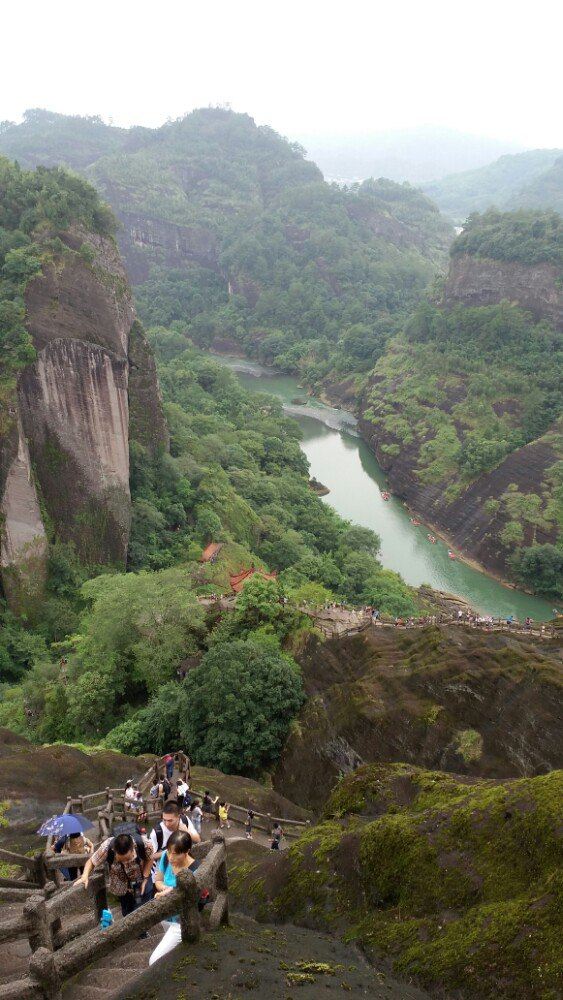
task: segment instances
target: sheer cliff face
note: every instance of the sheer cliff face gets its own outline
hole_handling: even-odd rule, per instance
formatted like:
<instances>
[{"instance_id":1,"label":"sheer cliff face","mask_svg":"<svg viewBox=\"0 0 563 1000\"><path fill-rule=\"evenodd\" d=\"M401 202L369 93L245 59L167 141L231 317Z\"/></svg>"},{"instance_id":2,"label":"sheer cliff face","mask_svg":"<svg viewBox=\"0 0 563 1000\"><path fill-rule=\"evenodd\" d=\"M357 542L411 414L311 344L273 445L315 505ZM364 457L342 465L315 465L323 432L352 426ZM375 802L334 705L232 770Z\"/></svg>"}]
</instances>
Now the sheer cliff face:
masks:
<instances>
[{"instance_id":1,"label":"sheer cliff face","mask_svg":"<svg viewBox=\"0 0 563 1000\"><path fill-rule=\"evenodd\" d=\"M443 304L448 308L461 303L470 307L491 305L506 300L531 313L536 321L546 318L556 329L563 330L563 301L558 282L560 275L559 268L547 263L540 263L530 266L514 261L495 260L474 255L464 254L452 257L443 293Z\"/></svg>"},{"instance_id":2,"label":"sheer cliff face","mask_svg":"<svg viewBox=\"0 0 563 1000\"><path fill-rule=\"evenodd\" d=\"M33 579L36 598L45 579L46 549L45 517L58 537L74 543L81 558L89 564L125 566L130 524L129 459L130 407L146 413L146 427L140 427L137 438L152 450L168 445L153 359L140 326L136 323L130 292L117 249L109 239L75 229L61 235L68 248L44 264L43 271L26 289L26 323L37 352L36 360L23 371L18 381L15 426L3 448L7 455L2 503L3 525L1 556L4 591L15 610L21 610L24 592L30 597L29 579ZM146 372L130 377L129 345L133 327L136 356L146 363ZM77 252L87 244L88 252Z\"/></svg>"}]
</instances>

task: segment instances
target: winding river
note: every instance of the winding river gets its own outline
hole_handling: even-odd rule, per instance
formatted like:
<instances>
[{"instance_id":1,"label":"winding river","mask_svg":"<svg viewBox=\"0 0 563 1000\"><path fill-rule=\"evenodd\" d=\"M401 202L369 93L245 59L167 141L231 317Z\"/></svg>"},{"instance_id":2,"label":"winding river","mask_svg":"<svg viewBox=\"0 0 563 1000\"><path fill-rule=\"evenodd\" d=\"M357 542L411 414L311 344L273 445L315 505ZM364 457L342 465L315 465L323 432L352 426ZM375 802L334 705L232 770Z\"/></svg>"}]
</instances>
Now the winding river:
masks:
<instances>
[{"instance_id":1,"label":"winding river","mask_svg":"<svg viewBox=\"0 0 563 1000\"><path fill-rule=\"evenodd\" d=\"M295 405L292 400L306 397L295 378L277 373L245 359L214 355L216 359L233 370L248 390L269 392L283 401L285 411L299 421L303 435L301 444L310 464L310 474L329 488L330 493L323 499L342 516L353 523L373 529L381 538L380 560L385 567L397 571L410 584L416 586L425 583L463 598L482 613L502 617L513 614L522 621L528 615L537 620L552 618L552 605L543 600L505 586L494 579L464 563L449 559L447 545L439 539L435 545L428 541L428 527L411 525L409 512L397 498L383 501L380 490L386 488L385 474L357 431L355 418L345 411L329 407L312 398L304 405Z\"/></svg>"}]
</instances>

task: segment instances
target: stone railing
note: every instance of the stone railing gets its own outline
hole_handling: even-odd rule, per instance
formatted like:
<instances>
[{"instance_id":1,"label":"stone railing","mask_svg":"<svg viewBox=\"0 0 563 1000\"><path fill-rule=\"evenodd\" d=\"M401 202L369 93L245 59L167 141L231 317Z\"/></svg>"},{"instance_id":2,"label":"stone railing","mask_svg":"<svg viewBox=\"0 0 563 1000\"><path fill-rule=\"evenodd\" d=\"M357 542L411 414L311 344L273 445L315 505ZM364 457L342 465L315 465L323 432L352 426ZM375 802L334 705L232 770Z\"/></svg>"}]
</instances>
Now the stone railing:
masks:
<instances>
[{"instance_id":1,"label":"stone railing","mask_svg":"<svg viewBox=\"0 0 563 1000\"><path fill-rule=\"evenodd\" d=\"M45 939L44 943L39 943L39 933L34 936L35 948L30 960L28 975L18 980L0 985L0 1000L25 1000L36 996L45 1000L60 1000L64 984L88 966L119 947L137 940L140 934L176 913L180 916L182 941L192 943L200 940L202 920L198 904L203 889L209 892L209 907L206 922L211 930L228 921L228 884L224 836L216 832L211 841L194 847L193 856L204 859L195 873L186 870L177 876L177 888L145 904L107 929L92 928L73 940L66 937L64 943L53 927L62 912L66 901L84 890L82 886L75 886L61 893L50 913L43 919L48 906L43 899L44 909L37 903L37 908L42 914L42 929Z\"/></svg>"},{"instance_id":2,"label":"stone railing","mask_svg":"<svg viewBox=\"0 0 563 1000\"><path fill-rule=\"evenodd\" d=\"M306 829L310 827L310 820L298 820L289 818L273 816L269 813L265 813L259 812L253 809L253 827L263 830L269 834L274 823L279 823L282 827L286 836L298 837ZM244 826L249 808L240 805L229 803L229 819L238 823ZM190 795L197 797L201 800L204 796L204 792L190 787ZM189 808L186 813L189 815Z\"/></svg>"},{"instance_id":3,"label":"stone railing","mask_svg":"<svg viewBox=\"0 0 563 1000\"><path fill-rule=\"evenodd\" d=\"M21 912L0 923L0 944L27 938L32 952L41 946L60 947L69 940L96 925L107 902L104 872L98 872L93 875L86 893L82 887L67 883L61 887L54 881L47 881L42 888L36 887L26 891L26 897L17 898L24 904ZM72 856L45 858L45 865L51 872L68 864L69 860L74 864L85 864L85 855ZM73 918L71 927L62 929L62 916Z\"/></svg>"},{"instance_id":4,"label":"stone railing","mask_svg":"<svg viewBox=\"0 0 563 1000\"><path fill-rule=\"evenodd\" d=\"M44 864L44 852L38 852L31 857L0 848L0 862L5 862L12 867L22 869L24 874L20 877L0 877L0 901L11 902L23 901L33 892L43 887L49 879Z\"/></svg>"}]
</instances>

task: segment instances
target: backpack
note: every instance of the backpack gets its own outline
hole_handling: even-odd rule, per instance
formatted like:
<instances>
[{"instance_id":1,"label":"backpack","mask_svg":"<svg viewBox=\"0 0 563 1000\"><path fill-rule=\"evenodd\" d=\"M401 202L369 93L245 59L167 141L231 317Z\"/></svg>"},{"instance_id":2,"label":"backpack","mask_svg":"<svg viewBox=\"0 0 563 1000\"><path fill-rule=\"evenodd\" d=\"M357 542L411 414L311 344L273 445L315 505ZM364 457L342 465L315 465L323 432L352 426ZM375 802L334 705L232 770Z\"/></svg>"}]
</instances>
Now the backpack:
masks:
<instances>
[{"instance_id":1,"label":"backpack","mask_svg":"<svg viewBox=\"0 0 563 1000\"><path fill-rule=\"evenodd\" d=\"M115 859L115 852L113 845L115 838L122 834L127 834L131 836L135 843L138 855L143 864L146 860L146 848L139 827L134 822L124 822L116 824L112 827L112 841L109 847L106 859L106 862L110 868Z\"/></svg>"},{"instance_id":2,"label":"backpack","mask_svg":"<svg viewBox=\"0 0 563 1000\"><path fill-rule=\"evenodd\" d=\"M151 787L149 795L153 798L157 798L158 796L158 792L159 784L156 784Z\"/></svg>"}]
</instances>

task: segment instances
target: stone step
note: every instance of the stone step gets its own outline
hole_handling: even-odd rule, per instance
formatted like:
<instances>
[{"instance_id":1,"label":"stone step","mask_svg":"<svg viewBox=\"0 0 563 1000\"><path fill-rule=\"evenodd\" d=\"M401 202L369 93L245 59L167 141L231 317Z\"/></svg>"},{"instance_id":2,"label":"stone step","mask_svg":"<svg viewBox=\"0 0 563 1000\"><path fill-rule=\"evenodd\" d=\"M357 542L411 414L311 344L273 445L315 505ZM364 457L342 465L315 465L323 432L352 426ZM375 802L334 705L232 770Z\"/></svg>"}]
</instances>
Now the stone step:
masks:
<instances>
[{"instance_id":1,"label":"stone step","mask_svg":"<svg viewBox=\"0 0 563 1000\"><path fill-rule=\"evenodd\" d=\"M100 988L89 985L81 981L72 984L63 991L64 1000L107 1000L116 992L113 990Z\"/></svg>"},{"instance_id":2,"label":"stone step","mask_svg":"<svg viewBox=\"0 0 563 1000\"><path fill-rule=\"evenodd\" d=\"M96 967L88 970L84 975L84 985L87 987L94 987L112 992L116 991L130 981L134 974L130 969L125 969L120 966L102 968ZM148 966L148 958L147 962L136 966L138 972Z\"/></svg>"}]
</instances>

